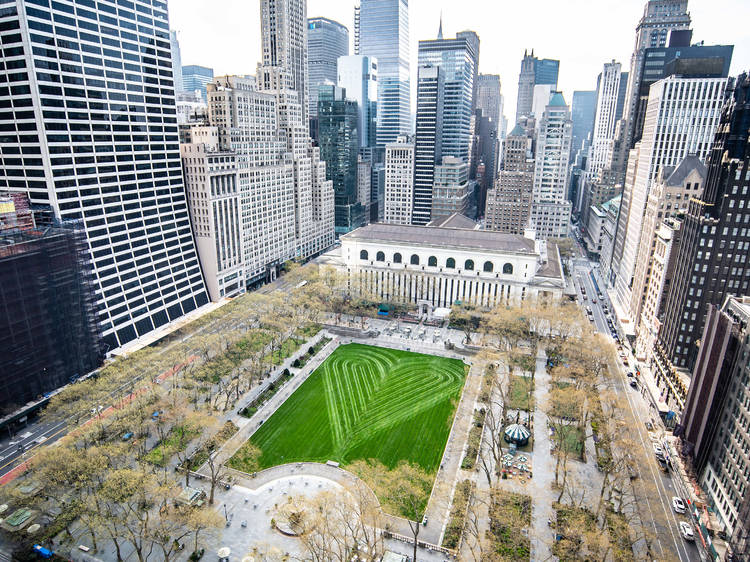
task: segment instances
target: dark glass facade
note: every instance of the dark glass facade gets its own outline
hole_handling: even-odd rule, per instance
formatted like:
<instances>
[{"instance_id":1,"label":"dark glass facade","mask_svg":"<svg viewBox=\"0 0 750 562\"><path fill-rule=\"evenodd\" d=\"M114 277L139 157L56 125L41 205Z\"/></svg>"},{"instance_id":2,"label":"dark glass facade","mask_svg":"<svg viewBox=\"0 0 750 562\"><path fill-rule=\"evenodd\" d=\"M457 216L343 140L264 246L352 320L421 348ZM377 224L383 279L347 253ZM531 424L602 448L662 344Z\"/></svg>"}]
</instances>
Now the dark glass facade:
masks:
<instances>
[{"instance_id":1,"label":"dark glass facade","mask_svg":"<svg viewBox=\"0 0 750 562\"><path fill-rule=\"evenodd\" d=\"M346 90L333 86L322 86L319 91L318 112L320 156L326 163L326 179L333 181L335 212L335 230L337 235L344 234L365 224L365 206L358 200L357 177L357 157L360 149L358 124L359 120L358 103L346 99Z\"/></svg>"},{"instance_id":2,"label":"dark glass facade","mask_svg":"<svg viewBox=\"0 0 750 562\"><path fill-rule=\"evenodd\" d=\"M0 351L0 415L5 414L97 368L100 364L103 350L96 312L93 282L85 237L79 225L62 228L46 228L42 230L26 230L14 229L0 232Z\"/></svg>"}]
</instances>

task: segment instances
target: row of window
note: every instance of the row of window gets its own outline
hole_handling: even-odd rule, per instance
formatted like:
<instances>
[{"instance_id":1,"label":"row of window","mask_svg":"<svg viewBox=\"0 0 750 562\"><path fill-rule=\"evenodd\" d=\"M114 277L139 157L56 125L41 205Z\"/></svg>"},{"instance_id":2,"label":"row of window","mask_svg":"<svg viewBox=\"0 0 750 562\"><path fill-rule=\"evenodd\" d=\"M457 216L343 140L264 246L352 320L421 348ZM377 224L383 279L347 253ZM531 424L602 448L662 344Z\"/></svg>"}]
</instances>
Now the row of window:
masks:
<instances>
[{"instance_id":1,"label":"row of window","mask_svg":"<svg viewBox=\"0 0 750 562\"><path fill-rule=\"evenodd\" d=\"M456 269L456 260L451 257L446 260L444 267L448 269ZM513 265L509 263L503 264L502 273L509 275L513 274ZM463 269L470 271L475 270L475 262L470 259L465 261ZM483 271L489 273L494 272L494 264L490 261L486 261L483 266ZM430 267L438 267L438 261L436 256L430 256L426 264ZM403 264L403 256L399 253L394 253L392 262L396 264ZM385 252L379 251L376 255L375 261L380 262L386 262ZM418 255L413 254L410 259L410 265L420 265L420 259ZM369 260L369 254L367 250L361 250L360 255L360 259L365 261Z\"/></svg>"}]
</instances>

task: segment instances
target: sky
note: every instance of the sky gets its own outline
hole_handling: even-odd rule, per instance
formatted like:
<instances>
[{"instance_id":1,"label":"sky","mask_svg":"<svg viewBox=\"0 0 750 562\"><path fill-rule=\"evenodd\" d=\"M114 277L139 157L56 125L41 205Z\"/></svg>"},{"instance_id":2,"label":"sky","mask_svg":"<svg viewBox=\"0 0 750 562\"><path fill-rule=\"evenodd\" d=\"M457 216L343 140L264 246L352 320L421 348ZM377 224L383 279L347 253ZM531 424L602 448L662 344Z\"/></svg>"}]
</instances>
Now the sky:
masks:
<instances>
[{"instance_id":1,"label":"sky","mask_svg":"<svg viewBox=\"0 0 750 562\"><path fill-rule=\"evenodd\" d=\"M454 37L456 32L468 29L477 32L480 38L480 73L500 74L505 102L505 114L512 122L515 114L518 75L524 51L533 49L538 58L560 59L559 87L569 104L574 90L593 90L604 63L616 60L628 71L635 38L635 27L643 12L646 0L442 0L410 0L411 72L416 75L417 47L419 39L432 39L436 37L442 10L444 37ZM260 12L258 0L169 0L171 27L179 32L183 65L196 64L213 67L216 74L255 74L260 55ZM731 75L750 69L750 0L690 0L689 7L693 21L694 41L703 41L707 44L735 44ZM325 16L349 27L353 51L353 0L308 0L308 17Z\"/></svg>"}]
</instances>

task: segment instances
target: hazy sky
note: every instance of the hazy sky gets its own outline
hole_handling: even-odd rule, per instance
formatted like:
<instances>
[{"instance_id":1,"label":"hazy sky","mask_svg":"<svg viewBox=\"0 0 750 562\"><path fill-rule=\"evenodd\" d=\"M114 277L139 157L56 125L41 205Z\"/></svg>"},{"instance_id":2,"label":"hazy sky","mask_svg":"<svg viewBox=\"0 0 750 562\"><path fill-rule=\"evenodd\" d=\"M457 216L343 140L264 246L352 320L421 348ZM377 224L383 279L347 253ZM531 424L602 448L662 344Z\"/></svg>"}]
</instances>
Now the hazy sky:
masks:
<instances>
[{"instance_id":1,"label":"hazy sky","mask_svg":"<svg viewBox=\"0 0 750 562\"><path fill-rule=\"evenodd\" d=\"M470 29L478 33L480 40L480 72L500 74L505 101L505 114L510 120L514 119L518 74L524 49L534 49L536 56L561 60L559 86L570 104L573 90L595 89L596 78L604 63L616 58L627 71L635 39L634 29L643 11L645 0L410 0L410 38L412 45L412 74L416 73L417 41L436 38L441 10L443 14L445 37L452 37L459 31ZM259 0L169 0L171 27L179 32L183 64L198 64L213 67L217 74L254 74L260 57ZM689 7L693 21L694 41L704 41L708 44L735 44L731 74L750 69L750 0L690 0ZM348 26L353 43L353 0L308 0L308 16L326 16Z\"/></svg>"}]
</instances>

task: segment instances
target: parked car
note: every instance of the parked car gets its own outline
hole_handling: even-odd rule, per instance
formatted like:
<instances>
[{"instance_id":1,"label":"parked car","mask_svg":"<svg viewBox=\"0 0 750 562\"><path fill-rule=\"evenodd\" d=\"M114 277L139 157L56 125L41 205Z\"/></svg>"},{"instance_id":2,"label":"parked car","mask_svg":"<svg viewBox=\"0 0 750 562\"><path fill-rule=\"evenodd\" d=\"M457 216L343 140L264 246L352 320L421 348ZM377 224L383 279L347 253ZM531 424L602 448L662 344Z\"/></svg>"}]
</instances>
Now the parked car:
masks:
<instances>
[{"instance_id":1,"label":"parked car","mask_svg":"<svg viewBox=\"0 0 750 562\"><path fill-rule=\"evenodd\" d=\"M664 452L661 446L657 443L653 443L652 445L654 453L657 459L661 460L665 460Z\"/></svg>"},{"instance_id":2,"label":"parked car","mask_svg":"<svg viewBox=\"0 0 750 562\"><path fill-rule=\"evenodd\" d=\"M631 372L628 372L627 375L628 378L633 378L634 376L635 375Z\"/></svg>"},{"instance_id":3,"label":"parked car","mask_svg":"<svg viewBox=\"0 0 750 562\"><path fill-rule=\"evenodd\" d=\"M638 385L636 381L635 380L631 380L629 384L631 388L637 389Z\"/></svg>"},{"instance_id":4,"label":"parked car","mask_svg":"<svg viewBox=\"0 0 750 562\"><path fill-rule=\"evenodd\" d=\"M675 513L682 514L686 512L686 508L684 503L682 499L678 497L672 497L672 506Z\"/></svg>"},{"instance_id":5,"label":"parked car","mask_svg":"<svg viewBox=\"0 0 750 562\"><path fill-rule=\"evenodd\" d=\"M692 528L689 523L683 521L679 523L680 532L683 538L687 541L694 541L694 533Z\"/></svg>"}]
</instances>

